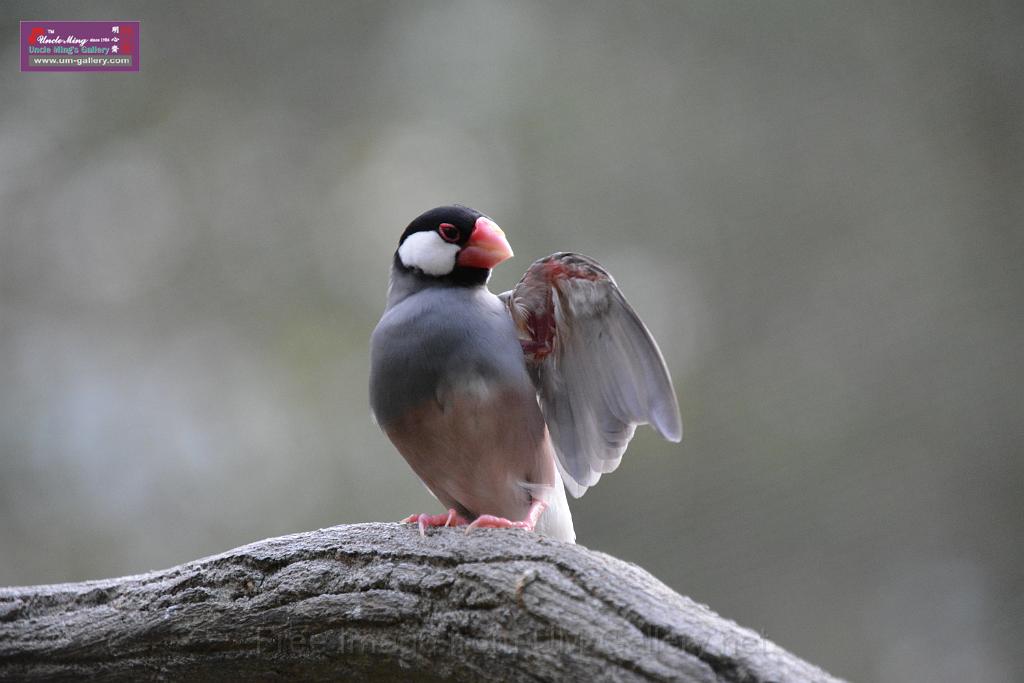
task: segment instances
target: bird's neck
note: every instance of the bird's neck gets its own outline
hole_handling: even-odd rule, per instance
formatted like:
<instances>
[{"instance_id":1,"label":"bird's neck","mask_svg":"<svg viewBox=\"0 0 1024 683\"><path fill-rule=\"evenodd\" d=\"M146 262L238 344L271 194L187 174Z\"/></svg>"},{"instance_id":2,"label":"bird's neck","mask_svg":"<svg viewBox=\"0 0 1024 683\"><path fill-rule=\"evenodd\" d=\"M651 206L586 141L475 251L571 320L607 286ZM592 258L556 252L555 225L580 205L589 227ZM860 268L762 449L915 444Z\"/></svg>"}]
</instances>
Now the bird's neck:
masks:
<instances>
[{"instance_id":1,"label":"bird's neck","mask_svg":"<svg viewBox=\"0 0 1024 683\"><path fill-rule=\"evenodd\" d=\"M418 269L406 267L401 261L396 253L392 266L388 294L387 306L390 308L409 296L423 290L438 287L451 287L482 288L486 286L491 274L490 269L456 267L450 274L443 276L432 276L424 273Z\"/></svg>"}]
</instances>

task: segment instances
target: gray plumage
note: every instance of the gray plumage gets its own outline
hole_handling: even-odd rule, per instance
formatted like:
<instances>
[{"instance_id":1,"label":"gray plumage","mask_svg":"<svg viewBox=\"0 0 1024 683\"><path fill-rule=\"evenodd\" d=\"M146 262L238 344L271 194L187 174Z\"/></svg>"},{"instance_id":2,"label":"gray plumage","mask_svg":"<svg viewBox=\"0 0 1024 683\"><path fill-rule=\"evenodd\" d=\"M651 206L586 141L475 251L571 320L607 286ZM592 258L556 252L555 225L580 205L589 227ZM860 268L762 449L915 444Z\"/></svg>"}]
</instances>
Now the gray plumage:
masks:
<instances>
[{"instance_id":1,"label":"gray plumage","mask_svg":"<svg viewBox=\"0 0 1024 683\"><path fill-rule=\"evenodd\" d=\"M521 388L531 386L512 321L501 301L484 287L448 287L432 285L432 280L396 270L392 277L386 309L371 338L371 406L378 422L384 425L406 410L438 395L446 387L458 382L459 378L502 381Z\"/></svg>"},{"instance_id":2,"label":"gray plumage","mask_svg":"<svg viewBox=\"0 0 1024 683\"><path fill-rule=\"evenodd\" d=\"M545 354L526 353L546 421L561 465L565 486L578 498L604 474L616 470L637 426L650 423L667 441L681 441L682 428L676 396L666 364L652 336L625 299L611 275L593 259L564 251L536 261L513 290L502 295L525 338L534 339L531 321L548 316L554 332Z\"/></svg>"},{"instance_id":3,"label":"gray plumage","mask_svg":"<svg viewBox=\"0 0 1024 683\"><path fill-rule=\"evenodd\" d=\"M497 297L485 288L490 267L512 255L502 233L490 219L466 207L434 208L407 227L393 265L387 307L371 338L370 401L376 420L426 486L441 503L469 521L486 514L521 521L543 500L546 505L535 530L570 542L576 539L564 489L578 497L618 464L638 424L651 423L664 438L677 442L683 433L669 372L653 338L623 297L611 276L591 258L561 252L535 262L513 290Z\"/></svg>"},{"instance_id":4,"label":"gray plumage","mask_svg":"<svg viewBox=\"0 0 1024 683\"><path fill-rule=\"evenodd\" d=\"M439 286L417 274L394 269L387 308L371 338L370 399L375 418L430 491L443 504L469 519L486 514L522 520L534 498L544 498L549 505L538 528L566 541L573 541L575 536L550 442L512 321L503 303L485 287Z\"/></svg>"}]
</instances>

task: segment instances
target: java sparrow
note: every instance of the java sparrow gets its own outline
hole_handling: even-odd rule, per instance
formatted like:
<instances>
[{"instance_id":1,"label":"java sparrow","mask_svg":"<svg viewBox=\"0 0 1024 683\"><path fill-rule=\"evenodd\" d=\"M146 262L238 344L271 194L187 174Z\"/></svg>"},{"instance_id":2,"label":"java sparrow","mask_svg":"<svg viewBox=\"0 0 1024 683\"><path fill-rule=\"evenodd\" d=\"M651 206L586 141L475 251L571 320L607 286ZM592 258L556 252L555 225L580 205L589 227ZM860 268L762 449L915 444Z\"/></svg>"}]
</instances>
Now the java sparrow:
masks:
<instances>
[{"instance_id":1,"label":"java sparrow","mask_svg":"<svg viewBox=\"0 0 1024 683\"><path fill-rule=\"evenodd\" d=\"M668 441L679 442L683 430L671 378L655 341L625 299L612 277L593 259L564 251L535 261L513 290L496 297L486 287L492 268L514 255L504 233L492 219L471 208L454 204L429 210L412 221L402 234L393 259L386 308L371 337L370 400L374 418L429 490L449 511L440 515L414 514L402 521L427 526L467 525L467 531L480 527L528 529L574 543L575 534L564 489L578 498L604 474L616 469L637 425L649 423Z\"/></svg>"}]
</instances>

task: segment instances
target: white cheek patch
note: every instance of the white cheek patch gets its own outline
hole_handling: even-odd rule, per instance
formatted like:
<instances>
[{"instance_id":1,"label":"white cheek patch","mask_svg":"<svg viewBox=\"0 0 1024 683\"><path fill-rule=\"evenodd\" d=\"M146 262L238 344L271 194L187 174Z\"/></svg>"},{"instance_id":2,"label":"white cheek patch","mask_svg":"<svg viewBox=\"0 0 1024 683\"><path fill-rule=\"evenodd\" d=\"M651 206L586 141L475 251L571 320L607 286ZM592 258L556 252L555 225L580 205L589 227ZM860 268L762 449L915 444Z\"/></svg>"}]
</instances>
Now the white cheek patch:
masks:
<instances>
[{"instance_id":1,"label":"white cheek patch","mask_svg":"<svg viewBox=\"0 0 1024 683\"><path fill-rule=\"evenodd\" d=\"M454 268L457 254L460 248L458 245L446 242L435 231L424 231L414 233L408 236L399 248L398 254L404 266L417 268L429 275L440 276L450 274Z\"/></svg>"}]
</instances>

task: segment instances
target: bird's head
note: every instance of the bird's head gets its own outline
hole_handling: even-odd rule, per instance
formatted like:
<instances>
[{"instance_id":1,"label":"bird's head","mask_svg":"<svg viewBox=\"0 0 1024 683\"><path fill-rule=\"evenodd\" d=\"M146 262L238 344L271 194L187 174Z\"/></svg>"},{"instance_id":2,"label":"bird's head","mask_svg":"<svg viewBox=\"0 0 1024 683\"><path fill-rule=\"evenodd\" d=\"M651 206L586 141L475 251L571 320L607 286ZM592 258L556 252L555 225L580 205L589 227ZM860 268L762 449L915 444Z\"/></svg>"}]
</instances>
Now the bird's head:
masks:
<instances>
[{"instance_id":1,"label":"bird's head","mask_svg":"<svg viewBox=\"0 0 1024 683\"><path fill-rule=\"evenodd\" d=\"M415 218L403 232L395 257L395 267L427 276L460 284L484 284L489 277L492 268L514 255L502 229L488 217L473 209L459 205L436 207Z\"/></svg>"}]
</instances>

